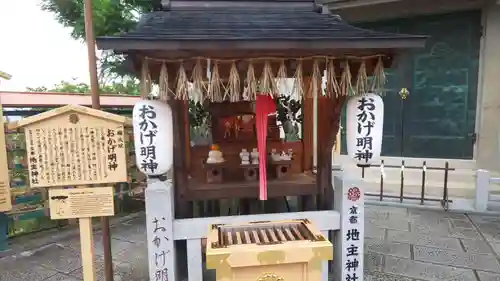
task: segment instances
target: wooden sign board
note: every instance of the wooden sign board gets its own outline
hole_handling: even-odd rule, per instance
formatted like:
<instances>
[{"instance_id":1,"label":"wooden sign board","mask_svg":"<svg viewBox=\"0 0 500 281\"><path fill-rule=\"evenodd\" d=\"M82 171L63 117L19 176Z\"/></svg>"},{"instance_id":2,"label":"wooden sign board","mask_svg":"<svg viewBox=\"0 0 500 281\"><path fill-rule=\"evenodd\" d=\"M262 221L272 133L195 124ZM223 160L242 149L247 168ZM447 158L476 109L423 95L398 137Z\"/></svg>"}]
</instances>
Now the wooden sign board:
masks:
<instances>
[{"instance_id":1,"label":"wooden sign board","mask_svg":"<svg viewBox=\"0 0 500 281\"><path fill-rule=\"evenodd\" d=\"M0 213L3 212L10 211L12 208L11 196L10 187L10 182L8 168L8 160L7 158L5 129L3 127L2 130L0 133ZM0 105L0 118L2 125L4 124L3 111L1 104Z\"/></svg>"},{"instance_id":2,"label":"wooden sign board","mask_svg":"<svg viewBox=\"0 0 500 281\"><path fill-rule=\"evenodd\" d=\"M114 216L114 204L113 187L107 187L75 188L68 189L58 188L53 188L49 189L49 197L50 217L55 220L60 219L85 218L92 217Z\"/></svg>"},{"instance_id":3,"label":"wooden sign board","mask_svg":"<svg viewBox=\"0 0 500 281\"><path fill-rule=\"evenodd\" d=\"M124 125L127 118L112 114L79 106L69 105L18 121L17 127L24 127L26 139L26 145L31 187L76 186L90 184L127 182L127 169Z\"/></svg>"}]
</instances>

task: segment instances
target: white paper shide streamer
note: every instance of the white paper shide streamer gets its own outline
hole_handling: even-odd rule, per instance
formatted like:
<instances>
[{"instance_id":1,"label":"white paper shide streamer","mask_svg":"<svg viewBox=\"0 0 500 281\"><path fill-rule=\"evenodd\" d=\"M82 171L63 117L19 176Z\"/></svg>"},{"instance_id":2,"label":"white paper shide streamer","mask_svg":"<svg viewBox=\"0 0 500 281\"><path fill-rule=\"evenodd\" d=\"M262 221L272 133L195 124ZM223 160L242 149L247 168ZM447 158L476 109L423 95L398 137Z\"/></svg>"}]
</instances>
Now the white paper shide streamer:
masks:
<instances>
[{"instance_id":1,"label":"white paper shide streamer","mask_svg":"<svg viewBox=\"0 0 500 281\"><path fill-rule=\"evenodd\" d=\"M161 175L167 173L173 165L173 128L172 111L169 105L161 101L147 100L141 100L133 107L133 124L136 161L138 169L143 173L149 176Z\"/></svg>"},{"instance_id":2,"label":"white paper shide streamer","mask_svg":"<svg viewBox=\"0 0 500 281\"><path fill-rule=\"evenodd\" d=\"M375 162L379 159L382 147L383 129L384 107L383 100L379 95L371 93L367 93L362 95L351 97L348 102L346 116L347 122L346 126L348 155L353 158L357 165L362 166L367 166Z\"/></svg>"}]
</instances>

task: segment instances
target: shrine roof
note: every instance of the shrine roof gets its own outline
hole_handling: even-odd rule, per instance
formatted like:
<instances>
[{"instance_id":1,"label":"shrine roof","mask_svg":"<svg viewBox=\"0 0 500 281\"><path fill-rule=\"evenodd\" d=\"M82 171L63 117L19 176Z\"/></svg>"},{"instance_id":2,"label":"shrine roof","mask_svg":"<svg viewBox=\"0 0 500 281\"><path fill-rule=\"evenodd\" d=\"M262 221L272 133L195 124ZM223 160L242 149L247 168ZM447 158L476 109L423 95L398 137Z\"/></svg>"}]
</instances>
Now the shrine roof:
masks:
<instances>
[{"instance_id":1,"label":"shrine roof","mask_svg":"<svg viewBox=\"0 0 500 281\"><path fill-rule=\"evenodd\" d=\"M78 105L67 105L58 108L47 111L37 115L21 119L21 120L11 123L8 126L9 129L15 129L20 128L36 123L45 121L57 116L71 112L75 112L114 122L123 124L127 126L133 124L130 118L106 112Z\"/></svg>"},{"instance_id":2,"label":"shrine roof","mask_svg":"<svg viewBox=\"0 0 500 281\"><path fill-rule=\"evenodd\" d=\"M421 36L380 32L355 27L343 21L340 17L315 6L312 2L305 1L300 4L280 3L252 2L234 1L225 5L208 4L199 6L193 5L176 5L172 0L172 6L167 10L153 12L145 15L134 29L129 32L114 36L97 37L97 44L100 49L109 49L125 53L136 51L156 50L160 51L177 50L200 52L212 50L292 50L373 49L391 49L421 47L425 45L426 36Z\"/></svg>"}]
</instances>

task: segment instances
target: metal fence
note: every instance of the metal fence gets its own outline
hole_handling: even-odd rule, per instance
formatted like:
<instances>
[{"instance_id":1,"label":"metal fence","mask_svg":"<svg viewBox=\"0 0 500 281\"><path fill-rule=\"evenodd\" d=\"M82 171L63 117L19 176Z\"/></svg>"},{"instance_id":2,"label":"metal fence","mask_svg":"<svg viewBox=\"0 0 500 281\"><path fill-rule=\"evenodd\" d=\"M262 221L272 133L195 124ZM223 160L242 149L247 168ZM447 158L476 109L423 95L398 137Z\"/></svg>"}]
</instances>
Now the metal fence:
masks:
<instances>
[{"instance_id":1,"label":"metal fence","mask_svg":"<svg viewBox=\"0 0 500 281\"><path fill-rule=\"evenodd\" d=\"M386 199L395 199L401 203L408 201L416 202L420 205L424 205L427 202L439 203L444 210L449 210L450 204L453 202L449 198L448 186L449 182L449 173L456 170L451 167L448 161L444 162L444 167L432 166L427 165L427 161L423 161L421 166L409 166L405 165L405 160L401 160L401 165L386 165L384 160L381 160L380 165L360 166L361 172L361 177L365 178L366 169L373 169L378 168L380 172L380 180L379 189L377 193L369 192L365 195L374 198L378 198L378 201L383 201ZM426 195L427 181L426 181L428 170L441 171L443 172L443 177L442 196L439 198L432 197ZM421 181L420 196L417 196L405 193L405 170L421 170ZM384 189L386 177L386 169L399 169L399 195L387 194Z\"/></svg>"}]
</instances>

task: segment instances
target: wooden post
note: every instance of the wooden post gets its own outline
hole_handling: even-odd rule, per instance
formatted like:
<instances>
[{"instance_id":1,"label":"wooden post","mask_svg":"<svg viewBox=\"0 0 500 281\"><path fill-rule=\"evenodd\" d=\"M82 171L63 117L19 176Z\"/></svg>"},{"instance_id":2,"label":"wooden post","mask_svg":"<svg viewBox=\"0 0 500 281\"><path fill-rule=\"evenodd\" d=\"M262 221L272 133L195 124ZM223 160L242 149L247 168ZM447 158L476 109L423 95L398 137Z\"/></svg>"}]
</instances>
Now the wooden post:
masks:
<instances>
[{"instance_id":1,"label":"wooden post","mask_svg":"<svg viewBox=\"0 0 500 281\"><path fill-rule=\"evenodd\" d=\"M188 191L188 176L186 162L186 154L187 148L185 147L188 143L186 140L186 128L184 124L185 120L185 115L187 112L187 105L184 101L176 100L169 100L168 102L171 106L173 117L174 147L173 155L174 159L174 163L173 174L176 200L175 209L175 216L181 218L188 218L192 216L192 208L189 201L185 199Z\"/></svg>"},{"instance_id":2,"label":"wooden post","mask_svg":"<svg viewBox=\"0 0 500 281\"><path fill-rule=\"evenodd\" d=\"M174 187L171 181L169 180L163 182L158 179L148 178L148 187L145 191L146 207L146 223L149 272L149 280L153 281L156 280L177 280L176 270L177 256L173 233L174 211L175 208Z\"/></svg>"},{"instance_id":3,"label":"wooden post","mask_svg":"<svg viewBox=\"0 0 500 281\"><path fill-rule=\"evenodd\" d=\"M80 218L79 221L80 238L81 250L81 254L83 270L83 275L84 281L96 281L96 271L94 259L94 248L93 237L92 218Z\"/></svg>"},{"instance_id":4,"label":"wooden post","mask_svg":"<svg viewBox=\"0 0 500 281\"><path fill-rule=\"evenodd\" d=\"M332 151L332 164L335 163L336 159L340 156L341 150L341 144L342 146L341 139L341 134L342 126L339 126L338 132L336 136L336 139L335 144Z\"/></svg>"},{"instance_id":5,"label":"wooden post","mask_svg":"<svg viewBox=\"0 0 500 281\"><path fill-rule=\"evenodd\" d=\"M330 188L331 190L331 180L330 176L331 172L331 158L332 148L327 145L330 132L333 128L331 122L322 122L318 124L318 131L317 140L318 144L317 169L317 183L320 193L317 198L319 207L322 208L331 209L327 207L325 202L329 201L327 193ZM318 120L330 120L329 115L331 112L331 97L325 96L321 96L318 100Z\"/></svg>"},{"instance_id":6,"label":"wooden post","mask_svg":"<svg viewBox=\"0 0 500 281\"><path fill-rule=\"evenodd\" d=\"M92 108L96 109L100 109L99 87L95 48L95 40L93 32L92 5L92 0L84 0L84 14L85 32L88 55L88 62L90 77ZM111 247L111 238L109 220L107 217L101 217L103 251L104 255L104 261L105 281L113 281L113 267Z\"/></svg>"},{"instance_id":7,"label":"wooden post","mask_svg":"<svg viewBox=\"0 0 500 281\"><path fill-rule=\"evenodd\" d=\"M303 116L302 135L302 139L304 147L303 160L303 167L305 171L310 171L313 167L313 151L314 135L313 131L314 117L314 106L313 99L307 97L309 93L309 85L311 80L310 77L304 77L302 86L304 95L303 101Z\"/></svg>"},{"instance_id":8,"label":"wooden post","mask_svg":"<svg viewBox=\"0 0 500 281\"><path fill-rule=\"evenodd\" d=\"M364 204L364 196L365 186L363 181L346 178L339 175L333 176L335 189L334 193L335 199L334 207L340 214L340 230L335 232L336 248L334 252L333 267L336 277L332 280L363 280L364 274L363 268L364 268L364 224L365 213ZM358 266L354 268L346 269L346 264L354 261L357 260ZM360 253L356 256L351 255L353 252Z\"/></svg>"},{"instance_id":9,"label":"wooden post","mask_svg":"<svg viewBox=\"0 0 500 281\"><path fill-rule=\"evenodd\" d=\"M114 214L114 195L112 186L98 187L87 187L79 186L79 188L66 189L59 187L54 187L49 189L49 197L50 215L51 219L59 219L78 218L79 224L81 251L82 266L84 281L96 281L96 269L94 257L94 249L93 234L92 217L109 216Z\"/></svg>"},{"instance_id":10,"label":"wooden post","mask_svg":"<svg viewBox=\"0 0 500 281\"><path fill-rule=\"evenodd\" d=\"M318 145L318 97L321 93L321 91L316 92L318 93L313 93L313 108L312 112L313 118L313 148L313 166L313 170L316 170L318 166L318 150L319 152ZM308 89L311 91L314 89Z\"/></svg>"},{"instance_id":11,"label":"wooden post","mask_svg":"<svg viewBox=\"0 0 500 281\"><path fill-rule=\"evenodd\" d=\"M314 102L313 98L310 98L310 91L313 89L310 89L311 77L304 77L303 82L303 92L304 96L302 101L303 119L302 131L303 153L303 167L304 171L313 171L314 144L314 107ZM314 209L314 204L312 196L300 196L299 203L299 207L300 211L306 211Z\"/></svg>"},{"instance_id":12,"label":"wooden post","mask_svg":"<svg viewBox=\"0 0 500 281\"><path fill-rule=\"evenodd\" d=\"M4 213L0 212L0 252L9 250L8 249L8 216Z\"/></svg>"}]
</instances>

